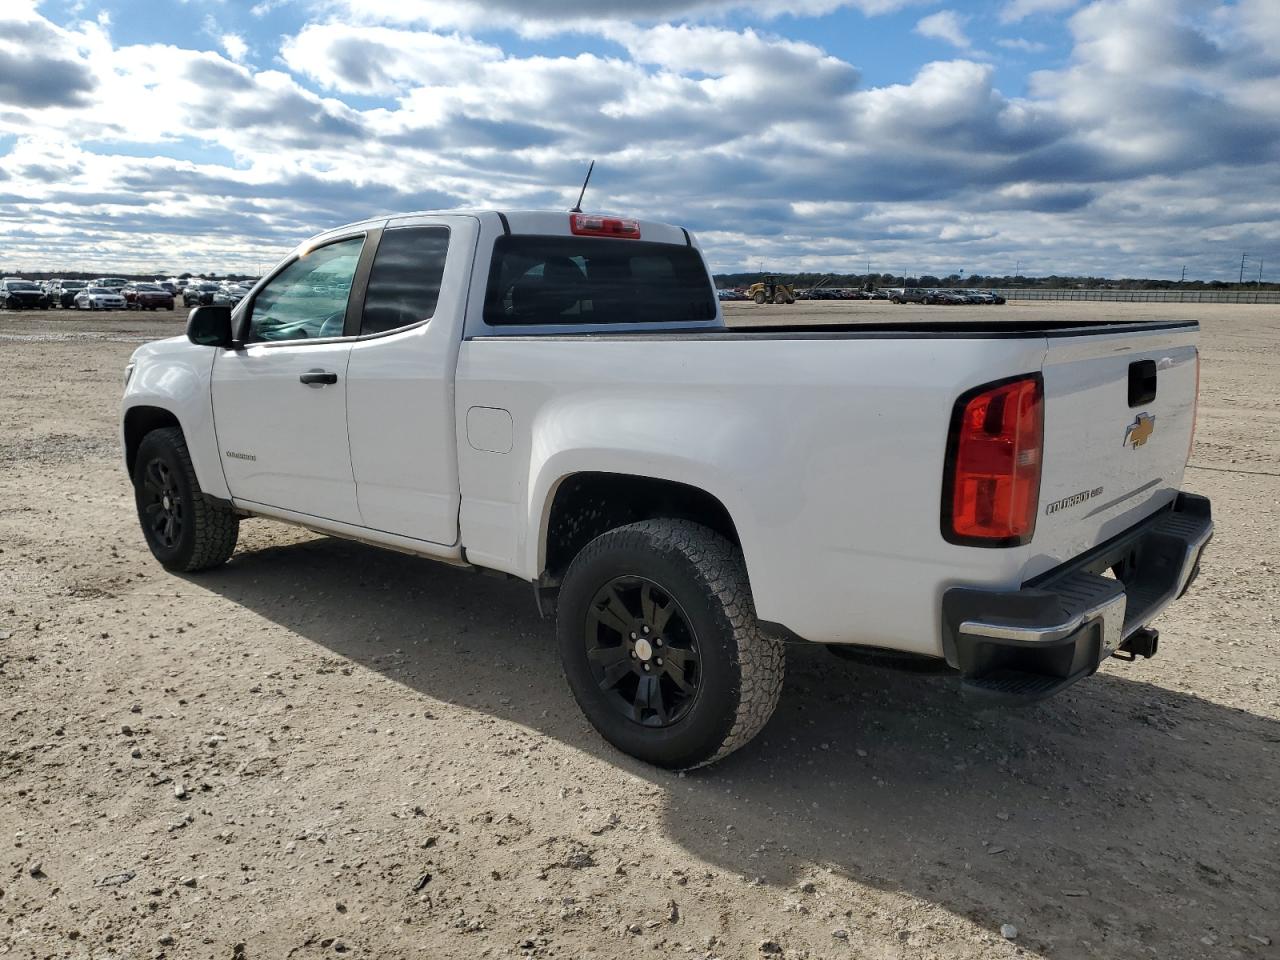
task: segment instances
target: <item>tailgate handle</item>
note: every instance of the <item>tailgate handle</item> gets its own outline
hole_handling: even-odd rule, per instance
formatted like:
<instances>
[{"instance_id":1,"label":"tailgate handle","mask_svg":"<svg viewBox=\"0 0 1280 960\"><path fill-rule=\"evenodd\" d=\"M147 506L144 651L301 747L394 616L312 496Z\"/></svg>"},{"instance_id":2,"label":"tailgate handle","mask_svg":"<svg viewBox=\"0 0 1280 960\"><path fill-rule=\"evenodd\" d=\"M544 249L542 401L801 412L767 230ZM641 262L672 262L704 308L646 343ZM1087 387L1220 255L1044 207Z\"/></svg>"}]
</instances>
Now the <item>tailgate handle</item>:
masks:
<instances>
[{"instance_id":1,"label":"tailgate handle","mask_svg":"<svg viewBox=\"0 0 1280 960\"><path fill-rule=\"evenodd\" d=\"M1148 359L1134 362L1129 365L1128 396L1128 404L1130 408L1141 406L1151 403L1155 399L1157 390L1157 366L1154 360Z\"/></svg>"}]
</instances>

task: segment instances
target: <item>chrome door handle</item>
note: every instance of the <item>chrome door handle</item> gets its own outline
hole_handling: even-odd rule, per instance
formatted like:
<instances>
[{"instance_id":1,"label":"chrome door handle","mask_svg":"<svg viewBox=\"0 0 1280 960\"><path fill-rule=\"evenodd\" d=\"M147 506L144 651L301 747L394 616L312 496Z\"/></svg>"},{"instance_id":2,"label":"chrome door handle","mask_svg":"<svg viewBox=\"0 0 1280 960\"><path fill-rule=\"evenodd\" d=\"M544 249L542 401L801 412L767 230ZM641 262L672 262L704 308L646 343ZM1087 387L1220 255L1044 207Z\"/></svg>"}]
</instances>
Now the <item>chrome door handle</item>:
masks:
<instances>
[{"instance_id":1,"label":"chrome door handle","mask_svg":"<svg viewBox=\"0 0 1280 960\"><path fill-rule=\"evenodd\" d=\"M300 375L299 380L303 384L314 386L321 385L328 385L337 384L338 374L321 370L312 370Z\"/></svg>"}]
</instances>

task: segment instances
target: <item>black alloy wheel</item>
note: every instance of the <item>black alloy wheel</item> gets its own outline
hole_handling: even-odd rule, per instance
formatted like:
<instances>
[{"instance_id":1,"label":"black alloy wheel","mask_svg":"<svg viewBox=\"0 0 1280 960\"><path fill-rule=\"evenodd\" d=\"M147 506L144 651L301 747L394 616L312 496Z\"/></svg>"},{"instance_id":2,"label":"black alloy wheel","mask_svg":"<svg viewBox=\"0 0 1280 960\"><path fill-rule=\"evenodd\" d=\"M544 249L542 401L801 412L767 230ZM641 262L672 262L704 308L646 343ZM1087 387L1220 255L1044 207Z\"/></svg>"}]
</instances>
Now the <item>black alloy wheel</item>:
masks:
<instances>
[{"instance_id":1,"label":"black alloy wheel","mask_svg":"<svg viewBox=\"0 0 1280 960\"><path fill-rule=\"evenodd\" d=\"M658 585L642 577L622 576L609 581L595 595L588 608L584 635L587 657L593 676L613 711L643 726L660 728L676 724L686 716L696 700L701 679L701 660L695 631L678 602Z\"/></svg>"},{"instance_id":2,"label":"black alloy wheel","mask_svg":"<svg viewBox=\"0 0 1280 960\"><path fill-rule=\"evenodd\" d=\"M183 508L183 499L174 473L164 459L157 457L145 462L141 474L141 486L138 496L139 506L144 526L150 538L167 550L175 550L180 543L186 518Z\"/></svg>"}]
</instances>

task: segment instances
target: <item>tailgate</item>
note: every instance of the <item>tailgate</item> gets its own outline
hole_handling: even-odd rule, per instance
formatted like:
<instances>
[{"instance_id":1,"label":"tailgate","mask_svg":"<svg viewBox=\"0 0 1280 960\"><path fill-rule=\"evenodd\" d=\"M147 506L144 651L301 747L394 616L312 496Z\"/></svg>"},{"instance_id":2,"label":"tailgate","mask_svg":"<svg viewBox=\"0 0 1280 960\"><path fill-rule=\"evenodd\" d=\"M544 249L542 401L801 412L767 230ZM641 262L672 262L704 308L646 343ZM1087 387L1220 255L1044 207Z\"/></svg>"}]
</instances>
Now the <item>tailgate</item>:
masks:
<instances>
[{"instance_id":1,"label":"tailgate","mask_svg":"<svg viewBox=\"0 0 1280 960\"><path fill-rule=\"evenodd\" d=\"M1193 427L1198 378L1198 324L1144 324L1099 334L1049 336L1043 370L1045 399L1044 460L1040 497L1040 511L1024 578L1033 577L1120 533L1173 500L1181 484Z\"/></svg>"}]
</instances>

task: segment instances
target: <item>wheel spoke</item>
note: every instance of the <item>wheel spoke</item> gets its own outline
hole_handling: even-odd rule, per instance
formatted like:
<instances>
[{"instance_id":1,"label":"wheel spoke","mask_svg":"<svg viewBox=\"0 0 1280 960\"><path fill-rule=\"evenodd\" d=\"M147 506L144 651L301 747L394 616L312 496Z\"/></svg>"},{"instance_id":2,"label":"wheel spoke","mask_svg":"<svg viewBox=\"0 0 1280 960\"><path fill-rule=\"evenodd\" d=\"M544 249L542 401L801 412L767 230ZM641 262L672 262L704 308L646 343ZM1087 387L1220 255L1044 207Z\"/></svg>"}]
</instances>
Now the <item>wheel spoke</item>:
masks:
<instances>
[{"instance_id":1,"label":"wheel spoke","mask_svg":"<svg viewBox=\"0 0 1280 960\"><path fill-rule=\"evenodd\" d=\"M663 669L664 675L671 679L671 680L683 694L688 695L693 694L696 688L686 679L685 670L683 666L668 660L664 662Z\"/></svg>"},{"instance_id":2,"label":"wheel spoke","mask_svg":"<svg viewBox=\"0 0 1280 960\"><path fill-rule=\"evenodd\" d=\"M650 625L654 624L657 617L658 608L654 593L653 584L645 582L640 590L641 611L641 615L644 621Z\"/></svg>"},{"instance_id":3,"label":"wheel spoke","mask_svg":"<svg viewBox=\"0 0 1280 960\"><path fill-rule=\"evenodd\" d=\"M683 648L671 646L667 646L660 651L666 665L677 667L683 671L690 663L696 662L696 658L693 652Z\"/></svg>"},{"instance_id":4,"label":"wheel spoke","mask_svg":"<svg viewBox=\"0 0 1280 960\"><path fill-rule=\"evenodd\" d=\"M607 692L613 689L625 676L633 671L632 663L628 658L618 660L612 663L605 668L599 680L599 685L601 689Z\"/></svg>"},{"instance_id":5,"label":"wheel spoke","mask_svg":"<svg viewBox=\"0 0 1280 960\"><path fill-rule=\"evenodd\" d=\"M597 620L625 636L631 631L633 616L614 588L610 586L607 592L607 598L605 604L594 607L594 613Z\"/></svg>"},{"instance_id":6,"label":"wheel spoke","mask_svg":"<svg viewBox=\"0 0 1280 960\"><path fill-rule=\"evenodd\" d=\"M637 686L634 702L635 710L642 718L644 710L649 710L655 715L659 722L665 724L669 718L658 677L651 675L643 676Z\"/></svg>"},{"instance_id":7,"label":"wheel spoke","mask_svg":"<svg viewBox=\"0 0 1280 960\"><path fill-rule=\"evenodd\" d=\"M626 662L630 662L629 650L625 644L620 644L616 646L599 646L589 649L587 653L589 659L603 668L607 668L620 660Z\"/></svg>"},{"instance_id":8,"label":"wheel spoke","mask_svg":"<svg viewBox=\"0 0 1280 960\"><path fill-rule=\"evenodd\" d=\"M656 632L661 635L677 608L675 601L668 594L665 605L659 606L655 602L651 611L646 611L646 618Z\"/></svg>"}]
</instances>

